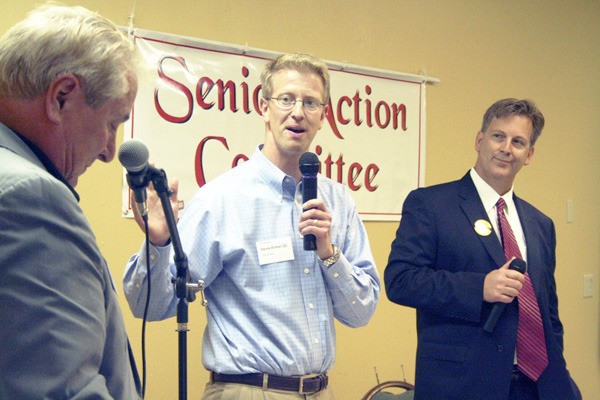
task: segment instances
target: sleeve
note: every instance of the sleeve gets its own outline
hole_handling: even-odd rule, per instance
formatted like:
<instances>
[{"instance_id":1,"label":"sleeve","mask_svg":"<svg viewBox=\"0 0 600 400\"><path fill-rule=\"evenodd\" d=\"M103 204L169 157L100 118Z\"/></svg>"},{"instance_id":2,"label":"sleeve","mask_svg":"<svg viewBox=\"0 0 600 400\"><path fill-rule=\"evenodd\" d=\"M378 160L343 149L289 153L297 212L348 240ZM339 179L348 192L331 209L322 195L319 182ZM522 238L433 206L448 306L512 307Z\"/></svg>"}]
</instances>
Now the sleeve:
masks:
<instances>
[{"instance_id":1,"label":"sleeve","mask_svg":"<svg viewBox=\"0 0 600 400\"><path fill-rule=\"evenodd\" d=\"M151 292L147 317L149 321L163 320L175 316L177 308L177 298L172 280L176 275L172 270L171 262L171 245L163 247L156 247L148 243L144 243L139 252L131 257L126 266L123 281L124 292L131 311L135 317L142 318L148 301L148 288L150 279ZM150 268L150 274L147 273Z\"/></svg>"},{"instance_id":2,"label":"sleeve","mask_svg":"<svg viewBox=\"0 0 600 400\"><path fill-rule=\"evenodd\" d=\"M476 322L480 321L483 302L483 285L486 274L475 270L470 265L475 261L469 258L465 245L466 239L464 233L451 219L450 211L437 209L424 194L425 190L419 189L408 194L403 206L402 217L395 239L392 244L387 266L384 272L384 281L388 298L393 302L447 317Z\"/></svg>"},{"instance_id":3,"label":"sleeve","mask_svg":"<svg viewBox=\"0 0 600 400\"><path fill-rule=\"evenodd\" d=\"M345 204L349 205L349 215L346 226L338 228L344 232L344 238L337 244L340 248L341 254L340 259L329 267L322 266L333 304L334 316L345 325L352 327L357 327L366 325L374 313L379 299L380 289L380 278L372 254L366 230L359 216L354 203L346 191L346 197Z\"/></svg>"},{"instance_id":4,"label":"sleeve","mask_svg":"<svg viewBox=\"0 0 600 400\"><path fill-rule=\"evenodd\" d=\"M0 189L0 330L0 398L40 399L45 398L82 398L111 399L105 379L100 370L106 343L107 325L104 292L108 283L101 271L105 265L87 222L71 193L52 178L36 176L7 185L4 181Z\"/></svg>"},{"instance_id":5,"label":"sleeve","mask_svg":"<svg viewBox=\"0 0 600 400\"><path fill-rule=\"evenodd\" d=\"M151 293L148 308L147 320L151 321L162 320L175 316L177 312L177 306L179 302L173 281L177 275L177 271L174 261L174 251L171 244L160 247L154 246L148 242L143 244L139 252L131 257L126 266L123 281L124 292L130 308L135 317L139 318L143 317L148 297L148 283L150 279ZM211 206L205 206L205 199L199 191L186 207L185 213L179 221L177 226L183 250L187 255L189 274L195 280L204 279L207 287L221 269L214 271L219 264L217 254L219 245L217 237L218 223L205 212ZM212 266L210 273L201 268L206 265Z\"/></svg>"}]
</instances>

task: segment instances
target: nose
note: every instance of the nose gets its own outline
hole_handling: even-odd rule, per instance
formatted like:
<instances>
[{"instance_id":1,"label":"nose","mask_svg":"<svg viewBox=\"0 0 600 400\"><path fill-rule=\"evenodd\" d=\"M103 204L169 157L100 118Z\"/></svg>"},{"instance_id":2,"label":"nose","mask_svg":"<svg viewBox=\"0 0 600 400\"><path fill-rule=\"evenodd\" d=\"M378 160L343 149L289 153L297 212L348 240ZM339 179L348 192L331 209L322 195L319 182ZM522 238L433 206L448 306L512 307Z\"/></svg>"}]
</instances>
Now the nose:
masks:
<instances>
[{"instance_id":1,"label":"nose","mask_svg":"<svg viewBox=\"0 0 600 400\"><path fill-rule=\"evenodd\" d=\"M500 147L500 151L504 152L502 153L510 154L512 151L512 144L510 140L505 140L501 143Z\"/></svg>"},{"instance_id":2,"label":"nose","mask_svg":"<svg viewBox=\"0 0 600 400\"><path fill-rule=\"evenodd\" d=\"M299 100L294 103L294 104L291 110L292 116L296 118L303 118L304 116L304 109L303 102Z\"/></svg>"},{"instance_id":3,"label":"nose","mask_svg":"<svg viewBox=\"0 0 600 400\"><path fill-rule=\"evenodd\" d=\"M105 149L98 155L98 159L103 162L107 163L112 161L114 158L116 154L116 135L111 135L107 142Z\"/></svg>"}]
</instances>

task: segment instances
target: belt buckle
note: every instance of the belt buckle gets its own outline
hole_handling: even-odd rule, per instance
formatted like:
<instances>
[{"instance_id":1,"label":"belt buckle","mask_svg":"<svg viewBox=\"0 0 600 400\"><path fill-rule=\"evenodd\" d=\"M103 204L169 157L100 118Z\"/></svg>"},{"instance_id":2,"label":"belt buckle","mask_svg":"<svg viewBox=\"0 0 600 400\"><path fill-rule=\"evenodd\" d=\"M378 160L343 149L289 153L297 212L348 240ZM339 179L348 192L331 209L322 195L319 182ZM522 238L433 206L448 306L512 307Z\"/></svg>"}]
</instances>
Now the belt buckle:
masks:
<instances>
[{"instance_id":1,"label":"belt buckle","mask_svg":"<svg viewBox=\"0 0 600 400\"><path fill-rule=\"evenodd\" d=\"M315 374L317 375L312 375L300 376L299 379L299 388L298 393L301 394L316 393L324 389L325 383L325 378L324 374ZM307 379L317 379L319 382L318 386L315 390L309 391L305 391L304 388L304 384Z\"/></svg>"},{"instance_id":2,"label":"belt buckle","mask_svg":"<svg viewBox=\"0 0 600 400\"><path fill-rule=\"evenodd\" d=\"M300 394L304 394L307 392L304 392L304 383L305 379L309 379L308 378L307 376L300 376L299 379L299 388L298 393Z\"/></svg>"}]
</instances>

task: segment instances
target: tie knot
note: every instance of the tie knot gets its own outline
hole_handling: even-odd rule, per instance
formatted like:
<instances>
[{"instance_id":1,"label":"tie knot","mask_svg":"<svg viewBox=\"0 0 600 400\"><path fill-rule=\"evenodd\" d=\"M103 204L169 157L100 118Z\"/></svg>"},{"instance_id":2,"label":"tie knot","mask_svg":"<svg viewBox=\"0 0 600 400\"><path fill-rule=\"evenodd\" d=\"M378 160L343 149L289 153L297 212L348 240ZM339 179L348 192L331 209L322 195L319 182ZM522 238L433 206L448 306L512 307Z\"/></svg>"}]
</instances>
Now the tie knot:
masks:
<instances>
[{"instance_id":1,"label":"tie knot","mask_svg":"<svg viewBox=\"0 0 600 400\"><path fill-rule=\"evenodd\" d=\"M505 200L503 198L499 198L499 199L496 204L497 210L499 211L503 211L505 209L506 205Z\"/></svg>"}]
</instances>

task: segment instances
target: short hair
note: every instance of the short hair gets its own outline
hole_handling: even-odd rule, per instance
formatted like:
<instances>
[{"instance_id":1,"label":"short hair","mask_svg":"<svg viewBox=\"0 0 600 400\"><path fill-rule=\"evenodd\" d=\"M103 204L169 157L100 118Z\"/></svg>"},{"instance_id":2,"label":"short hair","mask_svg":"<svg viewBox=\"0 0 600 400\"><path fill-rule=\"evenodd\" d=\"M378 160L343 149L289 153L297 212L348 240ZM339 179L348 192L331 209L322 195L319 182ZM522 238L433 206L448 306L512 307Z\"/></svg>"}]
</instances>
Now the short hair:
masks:
<instances>
[{"instance_id":1,"label":"short hair","mask_svg":"<svg viewBox=\"0 0 600 400\"><path fill-rule=\"evenodd\" d=\"M83 7L78 6L72 7L54 4L46 4L32 10L26 18L8 30L0 40L0 95L17 98L32 99L49 88L52 81L63 74L72 73L80 79L84 88L88 105L95 108L99 107L109 100L125 96L131 89L131 77L137 75L142 64L141 57L137 51L132 40L107 19Z\"/></svg>"},{"instance_id":2,"label":"short hair","mask_svg":"<svg viewBox=\"0 0 600 400\"><path fill-rule=\"evenodd\" d=\"M323 103L328 103L330 96L330 78L328 68L325 63L312 55L299 53L290 53L288 54L283 54L279 56L267 63L261 75L262 93L263 98L268 99L271 97L273 89L272 84L272 78L279 71L288 69L297 71L314 73L321 78L325 92L324 95Z\"/></svg>"},{"instance_id":3,"label":"short hair","mask_svg":"<svg viewBox=\"0 0 600 400\"><path fill-rule=\"evenodd\" d=\"M505 98L507 99L498 100L488 108L484 115L481 130L484 134L491 122L495 118L502 118L515 115L519 115L527 117L531 120L533 127L531 142L531 146L534 146L543 129L545 122L544 116L533 101L526 99L521 100L513 98Z\"/></svg>"}]
</instances>

